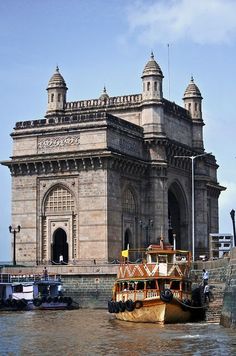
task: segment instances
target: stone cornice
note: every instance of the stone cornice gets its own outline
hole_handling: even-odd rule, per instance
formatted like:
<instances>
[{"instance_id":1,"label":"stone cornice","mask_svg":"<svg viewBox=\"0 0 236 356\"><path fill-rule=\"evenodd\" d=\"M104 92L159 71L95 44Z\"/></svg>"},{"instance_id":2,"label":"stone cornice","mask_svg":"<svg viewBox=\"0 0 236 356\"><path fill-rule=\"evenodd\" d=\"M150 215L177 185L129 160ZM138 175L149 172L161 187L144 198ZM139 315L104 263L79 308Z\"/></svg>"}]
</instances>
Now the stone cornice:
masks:
<instances>
[{"instance_id":1,"label":"stone cornice","mask_svg":"<svg viewBox=\"0 0 236 356\"><path fill-rule=\"evenodd\" d=\"M50 135L49 129L53 131L58 130L58 132L62 131L61 126L66 127L71 131L76 130L78 131L83 129L92 128L98 129L105 126L116 127L119 125L119 129L124 129L129 131L133 133L137 133L141 136L143 132L143 128L139 126L120 118L103 111L103 112L90 113L82 114L75 114L68 116L58 116L45 119L17 122L15 127L15 131L10 135L14 136L12 137L24 134L29 135L29 133L34 134L38 134L42 133L45 134L45 129Z\"/></svg>"}]
</instances>

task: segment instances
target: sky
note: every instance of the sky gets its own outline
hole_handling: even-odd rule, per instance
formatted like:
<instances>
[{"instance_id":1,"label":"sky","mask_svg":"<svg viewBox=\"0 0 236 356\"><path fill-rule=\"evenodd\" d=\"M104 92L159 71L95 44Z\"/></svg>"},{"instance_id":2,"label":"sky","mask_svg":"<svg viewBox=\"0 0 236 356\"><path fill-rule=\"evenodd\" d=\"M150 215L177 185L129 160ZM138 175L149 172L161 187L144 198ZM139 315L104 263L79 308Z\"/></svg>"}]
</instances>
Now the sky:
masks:
<instances>
[{"instance_id":1,"label":"sky","mask_svg":"<svg viewBox=\"0 0 236 356\"><path fill-rule=\"evenodd\" d=\"M235 109L236 57L236 0L49 0L8 0L0 2L0 157L1 161L9 159L12 153L12 140L10 135L17 121L29 120L43 118L46 112L47 100L46 88L49 80L58 65L68 87L67 101L99 98L105 84L109 96L114 96L141 93L142 89L141 73L152 51L164 74L163 89L165 98L183 106L182 97L191 77L193 77L203 96L204 142L206 152L211 152L215 155L218 166L218 183L228 189L221 194L219 201L220 233L233 233L230 211L236 208L236 125ZM7 227L11 224L11 177L7 167L0 166L1 189L0 194L0 261L11 261L10 235Z\"/></svg>"}]
</instances>

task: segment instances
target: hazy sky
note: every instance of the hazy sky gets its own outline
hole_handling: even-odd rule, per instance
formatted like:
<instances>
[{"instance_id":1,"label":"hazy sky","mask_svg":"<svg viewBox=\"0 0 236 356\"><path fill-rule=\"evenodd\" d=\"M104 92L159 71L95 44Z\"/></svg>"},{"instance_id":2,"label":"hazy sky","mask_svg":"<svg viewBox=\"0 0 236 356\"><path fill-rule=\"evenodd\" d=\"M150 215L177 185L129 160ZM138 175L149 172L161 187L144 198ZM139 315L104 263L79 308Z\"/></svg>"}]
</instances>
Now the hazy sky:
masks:
<instances>
[{"instance_id":1,"label":"hazy sky","mask_svg":"<svg viewBox=\"0 0 236 356\"><path fill-rule=\"evenodd\" d=\"M219 164L218 175L218 182L228 189L220 195L220 232L232 232L231 209L236 209L236 133L235 102L236 90L236 1L232 0L62 0L1 0L0 5L0 116L1 123L0 138L0 160L7 160L12 154L12 141L10 135L17 121L43 118L46 112L47 98L46 88L49 80L58 64L68 88L67 101L79 100L99 97L105 84L109 96L142 93L141 73L152 51L164 74L164 96L182 106L182 97L192 74L203 96L203 106L205 151L214 153ZM1 192L0 207L0 261L10 260L10 235L7 228L11 223L11 181L9 169L0 165ZM168 69L168 42L170 47Z\"/></svg>"}]
</instances>

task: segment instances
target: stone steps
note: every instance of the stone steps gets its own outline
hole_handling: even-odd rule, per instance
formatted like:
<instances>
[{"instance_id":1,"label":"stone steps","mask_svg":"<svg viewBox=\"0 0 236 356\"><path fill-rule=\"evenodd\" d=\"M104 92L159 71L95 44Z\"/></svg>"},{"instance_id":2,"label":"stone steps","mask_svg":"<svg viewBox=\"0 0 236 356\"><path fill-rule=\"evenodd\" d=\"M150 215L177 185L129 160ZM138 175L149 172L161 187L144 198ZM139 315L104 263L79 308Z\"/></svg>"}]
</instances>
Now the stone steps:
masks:
<instances>
[{"instance_id":1,"label":"stone steps","mask_svg":"<svg viewBox=\"0 0 236 356\"><path fill-rule=\"evenodd\" d=\"M206 321L209 323L219 323L220 321L221 314L223 303L223 298L224 294L225 284L219 283L213 283L211 284L210 285L210 291L212 292L213 296L213 300L209 302L208 309L206 313Z\"/></svg>"}]
</instances>

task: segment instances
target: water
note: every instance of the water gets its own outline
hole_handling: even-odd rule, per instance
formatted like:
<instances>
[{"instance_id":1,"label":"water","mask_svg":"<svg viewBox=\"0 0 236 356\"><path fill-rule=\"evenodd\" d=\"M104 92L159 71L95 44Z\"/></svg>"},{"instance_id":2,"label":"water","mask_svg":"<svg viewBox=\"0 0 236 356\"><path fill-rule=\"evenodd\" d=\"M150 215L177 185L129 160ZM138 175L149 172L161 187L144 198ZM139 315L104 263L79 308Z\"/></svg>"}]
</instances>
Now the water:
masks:
<instances>
[{"instance_id":1,"label":"water","mask_svg":"<svg viewBox=\"0 0 236 356\"><path fill-rule=\"evenodd\" d=\"M147 324L138 324L119 321L115 320L113 315L104 310L92 310L80 309L69 311L53 311L7 312L0 312L0 355L18 356L36 355L45 356L49 355L84 356L132 356L147 355L151 356L158 355L165 356L172 355L211 355L218 356L236 355L236 330L223 328L217 324L195 323L169 325Z\"/></svg>"}]
</instances>

